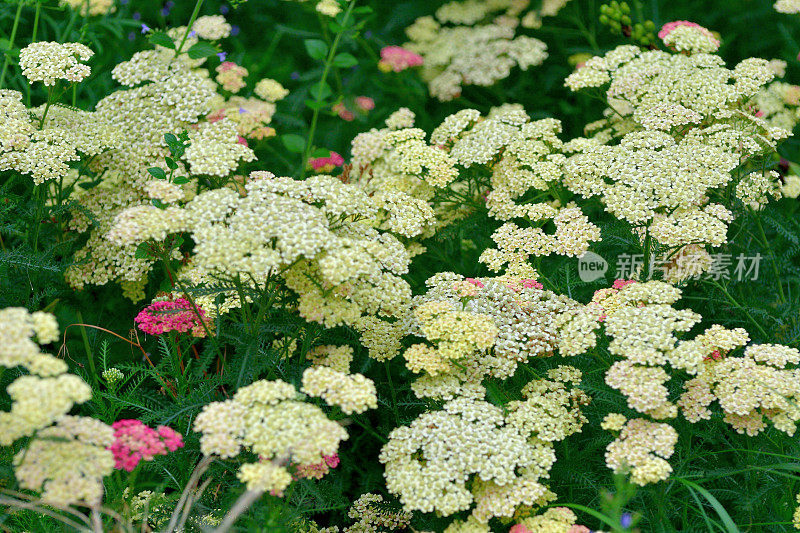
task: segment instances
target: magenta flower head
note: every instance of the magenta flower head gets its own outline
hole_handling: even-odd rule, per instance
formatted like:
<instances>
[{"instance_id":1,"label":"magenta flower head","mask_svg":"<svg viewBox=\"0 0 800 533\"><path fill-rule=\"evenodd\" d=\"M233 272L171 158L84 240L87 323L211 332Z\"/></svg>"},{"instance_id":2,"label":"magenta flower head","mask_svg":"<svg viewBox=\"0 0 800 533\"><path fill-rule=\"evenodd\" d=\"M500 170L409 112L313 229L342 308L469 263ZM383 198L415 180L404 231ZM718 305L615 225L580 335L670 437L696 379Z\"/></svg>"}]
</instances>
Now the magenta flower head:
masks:
<instances>
[{"instance_id":1,"label":"magenta flower head","mask_svg":"<svg viewBox=\"0 0 800 533\"><path fill-rule=\"evenodd\" d=\"M166 426L160 426L155 430L135 419L124 419L116 422L112 425L115 439L110 449L115 460L115 468L131 472L142 460L151 462L156 455L165 455L183 446L182 435Z\"/></svg>"},{"instance_id":2,"label":"magenta flower head","mask_svg":"<svg viewBox=\"0 0 800 533\"><path fill-rule=\"evenodd\" d=\"M206 332L200 319L208 325L204 310L200 308L195 309L193 305L186 299L180 298L173 301L156 301L141 311L134 320L138 327L147 334L157 335L171 331L184 332L189 332L196 337L204 337Z\"/></svg>"},{"instance_id":3,"label":"magenta flower head","mask_svg":"<svg viewBox=\"0 0 800 533\"><path fill-rule=\"evenodd\" d=\"M324 173L330 172L335 168L344 165L344 160L342 156L336 152L331 151L329 157L322 157L309 160L309 165L314 171Z\"/></svg>"},{"instance_id":4,"label":"magenta flower head","mask_svg":"<svg viewBox=\"0 0 800 533\"><path fill-rule=\"evenodd\" d=\"M415 53L398 46L387 46L380 50L381 59L378 64L379 69L384 72L394 71L399 72L411 67L421 66L424 61L423 57Z\"/></svg>"}]
</instances>

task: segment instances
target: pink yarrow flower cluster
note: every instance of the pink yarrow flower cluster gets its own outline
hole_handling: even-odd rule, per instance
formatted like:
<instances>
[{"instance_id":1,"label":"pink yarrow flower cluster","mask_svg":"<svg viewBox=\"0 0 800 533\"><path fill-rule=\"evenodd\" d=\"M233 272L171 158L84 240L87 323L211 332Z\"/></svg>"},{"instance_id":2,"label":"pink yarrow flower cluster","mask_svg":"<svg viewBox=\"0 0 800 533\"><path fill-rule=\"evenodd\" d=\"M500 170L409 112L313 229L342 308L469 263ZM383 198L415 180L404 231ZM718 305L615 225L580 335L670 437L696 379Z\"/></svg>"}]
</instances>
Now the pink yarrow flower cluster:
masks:
<instances>
[{"instance_id":1,"label":"pink yarrow flower cluster","mask_svg":"<svg viewBox=\"0 0 800 533\"><path fill-rule=\"evenodd\" d=\"M719 40L715 38L711 31L704 27L694 22L686 21L680 20L682 21L675 21L664 24L658 34L658 37L663 40L666 37L675 29L682 26L687 26L696 28L719 45Z\"/></svg>"},{"instance_id":2,"label":"pink yarrow flower cluster","mask_svg":"<svg viewBox=\"0 0 800 533\"><path fill-rule=\"evenodd\" d=\"M340 461L338 454L334 454L327 456L323 456L323 461L317 463L305 465L298 465L293 479L309 478L310 479L320 479L330 471L330 469L335 468L339 465Z\"/></svg>"},{"instance_id":3,"label":"pink yarrow flower cluster","mask_svg":"<svg viewBox=\"0 0 800 533\"><path fill-rule=\"evenodd\" d=\"M151 462L156 455L164 455L184 446L181 434L166 426L158 426L155 430L135 419L122 419L113 424L115 441L109 448L115 460L115 468L131 472L142 460Z\"/></svg>"},{"instance_id":4,"label":"pink yarrow flower cluster","mask_svg":"<svg viewBox=\"0 0 800 533\"><path fill-rule=\"evenodd\" d=\"M309 160L309 165L315 172L326 173L331 172L334 168L344 165L344 158L338 153L331 151L330 155L327 157L316 158Z\"/></svg>"},{"instance_id":5,"label":"pink yarrow flower cluster","mask_svg":"<svg viewBox=\"0 0 800 533\"><path fill-rule=\"evenodd\" d=\"M408 68L413 67L421 66L424 61L423 57L399 46L386 46L380 50L381 59L378 64L379 69L384 72L394 71L395 72L400 72Z\"/></svg>"},{"instance_id":6,"label":"pink yarrow flower cluster","mask_svg":"<svg viewBox=\"0 0 800 533\"><path fill-rule=\"evenodd\" d=\"M205 336L205 329L198 317L198 310L200 318L206 321L205 312L199 308L195 309L189 301L183 298L179 298L173 301L156 301L141 311L134 320L138 327L147 334L157 335L171 331L186 332L191 331L192 335L199 337Z\"/></svg>"},{"instance_id":7,"label":"pink yarrow flower cluster","mask_svg":"<svg viewBox=\"0 0 800 533\"><path fill-rule=\"evenodd\" d=\"M359 96L355 98L355 102L359 109L365 112L375 109L375 101L371 97L365 96Z\"/></svg>"}]
</instances>

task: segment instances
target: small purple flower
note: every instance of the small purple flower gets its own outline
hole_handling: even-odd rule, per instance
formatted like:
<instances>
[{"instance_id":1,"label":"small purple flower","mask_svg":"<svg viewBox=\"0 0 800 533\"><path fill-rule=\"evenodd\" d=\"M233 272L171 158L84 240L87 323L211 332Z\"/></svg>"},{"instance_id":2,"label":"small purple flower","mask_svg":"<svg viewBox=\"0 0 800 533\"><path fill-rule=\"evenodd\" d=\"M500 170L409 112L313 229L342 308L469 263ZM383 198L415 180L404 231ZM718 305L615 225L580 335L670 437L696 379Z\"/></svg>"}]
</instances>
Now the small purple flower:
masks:
<instances>
[{"instance_id":1,"label":"small purple flower","mask_svg":"<svg viewBox=\"0 0 800 533\"><path fill-rule=\"evenodd\" d=\"M135 32L129 32L128 37L129 40L131 41L135 40L136 36Z\"/></svg>"},{"instance_id":2,"label":"small purple flower","mask_svg":"<svg viewBox=\"0 0 800 533\"><path fill-rule=\"evenodd\" d=\"M240 33L240 29L239 26L235 25L232 25L231 30L231 35L234 36L238 35Z\"/></svg>"},{"instance_id":3,"label":"small purple flower","mask_svg":"<svg viewBox=\"0 0 800 533\"><path fill-rule=\"evenodd\" d=\"M160 11L162 17L165 17L169 15L170 11L170 9L165 6Z\"/></svg>"},{"instance_id":4,"label":"small purple flower","mask_svg":"<svg viewBox=\"0 0 800 533\"><path fill-rule=\"evenodd\" d=\"M138 12L136 12L132 14L132 18L135 20L140 20L141 18L141 14Z\"/></svg>"},{"instance_id":5,"label":"small purple flower","mask_svg":"<svg viewBox=\"0 0 800 533\"><path fill-rule=\"evenodd\" d=\"M175 2L171 0L170 0L166 2L165 5L167 8L171 9L175 6Z\"/></svg>"},{"instance_id":6,"label":"small purple flower","mask_svg":"<svg viewBox=\"0 0 800 533\"><path fill-rule=\"evenodd\" d=\"M372 31L368 30L364 33L364 37L368 39L372 37L373 35Z\"/></svg>"},{"instance_id":7,"label":"small purple flower","mask_svg":"<svg viewBox=\"0 0 800 533\"><path fill-rule=\"evenodd\" d=\"M129 0L120 0L120 4L123 5L127 5L129 2Z\"/></svg>"},{"instance_id":8,"label":"small purple flower","mask_svg":"<svg viewBox=\"0 0 800 533\"><path fill-rule=\"evenodd\" d=\"M243 114L247 113L247 110L240 106L238 110L239 114Z\"/></svg>"},{"instance_id":9,"label":"small purple flower","mask_svg":"<svg viewBox=\"0 0 800 533\"><path fill-rule=\"evenodd\" d=\"M196 31L192 30L191 30L188 35L192 38L196 37Z\"/></svg>"},{"instance_id":10,"label":"small purple flower","mask_svg":"<svg viewBox=\"0 0 800 533\"><path fill-rule=\"evenodd\" d=\"M291 79L296 80L300 78L300 73L296 71L295 71L290 74Z\"/></svg>"},{"instance_id":11,"label":"small purple flower","mask_svg":"<svg viewBox=\"0 0 800 533\"><path fill-rule=\"evenodd\" d=\"M151 30L150 29L146 24L142 24L141 27L141 33L144 34Z\"/></svg>"},{"instance_id":12,"label":"small purple flower","mask_svg":"<svg viewBox=\"0 0 800 533\"><path fill-rule=\"evenodd\" d=\"M220 8L220 13L224 15L228 13L229 11L229 7L226 5L221 5Z\"/></svg>"},{"instance_id":13,"label":"small purple flower","mask_svg":"<svg viewBox=\"0 0 800 533\"><path fill-rule=\"evenodd\" d=\"M216 54L220 61L223 62L226 60L227 54L226 52L220 52Z\"/></svg>"},{"instance_id":14,"label":"small purple flower","mask_svg":"<svg viewBox=\"0 0 800 533\"><path fill-rule=\"evenodd\" d=\"M620 523L621 527L626 528L632 527L631 526L633 522L632 517L630 513L623 513L620 519Z\"/></svg>"}]
</instances>

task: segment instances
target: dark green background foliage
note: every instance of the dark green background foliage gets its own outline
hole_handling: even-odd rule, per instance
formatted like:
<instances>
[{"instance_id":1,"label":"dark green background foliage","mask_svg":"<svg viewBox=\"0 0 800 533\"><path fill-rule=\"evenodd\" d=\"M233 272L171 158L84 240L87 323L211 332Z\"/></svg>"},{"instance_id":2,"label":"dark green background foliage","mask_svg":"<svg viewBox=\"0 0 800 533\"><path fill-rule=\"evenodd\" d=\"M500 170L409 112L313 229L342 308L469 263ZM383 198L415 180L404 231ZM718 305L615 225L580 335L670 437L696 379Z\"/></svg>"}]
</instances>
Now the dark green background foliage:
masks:
<instances>
[{"instance_id":1,"label":"dark green background foliage","mask_svg":"<svg viewBox=\"0 0 800 533\"><path fill-rule=\"evenodd\" d=\"M283 379L298 384L303 367L272 344L273 340L298 338L304 349L317 344L351 344L357 351L353 369L376 381L381 409L354 417L340 454L343 463L321 481L301 481L284 500L266 496L238 523L242 531L281 531L298 518L312 518L322 525L347 523L346 510L365 491L386 494L377 455L390 430L413 419L427 407L409 391L412 375L399 360L383 365L367 358L354 333L346 328L330 330L305 322L276 304L255 322L243 311L218 324L216 340L203 342L197 358L182 372L171 345L152 337L137 337L155 368L146 363L143 352L103 330L78 325L68 328L63 354L73 370L93 385L96 397L79 411L110 423L119 418L139 418L150 425L167 424L186 435L186 448L142 467L136 489L161 490L176 499L197 459L197 438L190 425L201 407L256 379ZM671 462L675 470L672 480L639 490L624 504L627 488L616 485L602 458L610 436L599 428L602 413L621 409L625 399L603 386L603 368L586 371L583 386L595 400L578 446L568 439L556 446L558 458L552 477L559 501L599 509L636 512L643 531L730 531L729 515L741 531L788 531L798 489L798 441L771 429L756 441L733 433L719 418L696 426L676 420L681 441ZM585 95L575 95L562 86L571 69L570 56L581 53L600 54L626 41L598 23L600 1L573 0L541 29L528 31L548 43L549 56L542 66L519 72L490 88L467 87L461 98L444 104L428 97L426 85L411 71L384 75L376 67L380 47L404 42L404 28L445 2L362 0L357 5L373 8L357 16L363 29L343 42L341 50L358 58L357 66L337 70L330 81L335 96L347 102L362 94L374 98L377 108L349 123L323 109L313 145L347 155L353 136L381 124L399 106L415 110L418 126L429 132L446 116L468 106L484 112L504 102L520 102L533 118L554 117L564 121L564 139L580 135L585 124L601 117L603 105ZM130 339L134 317L141 307L123 298L115 284L74 292L63 281L63 272L80 242L61 230L68 210L38 213L29 179L0 173L0 307L18 306L55 312L63 329L71 324L97 325ZM757 216L742 214L730 229L731 241L717 252L763 256L758 280L692 281L685 286L683 302L709 320L697 326L699 332L713 322L747 328L753 340L800 346L800 215L796 199L773 202ZM285 148L283 135L308 135L312 111L305 103L323 65L309 57L302 40L319 37L325 22L308 6L275 0L250 0L233 9L217 0L206 1L202 14L225 12L239 32L222 42L229 59L249 69L251 84L263 77L275 78L291 91L272 120L278 136L253 145L259 159L244 168L300 177L302 156ZM787 60L787 82L800 82L800 19L775 13L770 0L646 0L634 10L639 20L652 20L657 28L672 20L692 20L722 35L721 55L731 65L752 56ZM180 0L164 17L160 1L132 0L114 14L87 21L49 0L41 6L38 40L85 41L95 52L91 78L78 86L74 103L87 110L115 88L110 69L147 45L141 22L156 30L187 23L195 2ZM480 211L426 243L429 251L414 260L408 281L420 293L428 276L446 270L475 277L490 273L476 260L497 224ZM606 279L589 284L579 282L576 259L547 258L541 265L545 286L584 302L613 279L613 266ZM197 506L199 514L227 508L240 492L233 461L220 461L211 469L216 479ZM490 400L501 404L513 399L521 384L564 361L556 358L527 365L510 381L489 384ZM625 223L605 224L602 240L593 250L607 258L641 247ZM61 527L43 516L21 513L0 516L0 528L12 531L54 531ZM12 57L31 39L36 2L24 4ZM45 101L41 87L31 90L12 63L5 86L20 90L33 105ZM0 4L0 48L6 48L18 3ZM118 472L107 480L107 502L119 506L128 478ZM128 376L121 387L109 390L98 374L114 365ZM13 488L9 449L0 455L0 481ZM422 515L413 521L416 528L438 530L450 521ZM800 161L797 139L790 138L780 149L786 160ZM165 284L160 272L148 287L147 301ZM277 289L253 296L281 299L290 297ZM0 390L16 377L14 370L0 374ZM594 221L602 206L586 203L584 210ZM601 528L598 520L579 511L582 523ZM590 370L598 362L579 359L571 364ZM606 490L619 494L612 504L604 500ZM165 376L175 384L174 392L163 384ZM8 398L2 391L0 407L7 408ZM35 237L30 227L40 219ZM698 484L706 493L679 479Z\"/></svg>"}]
</instances>

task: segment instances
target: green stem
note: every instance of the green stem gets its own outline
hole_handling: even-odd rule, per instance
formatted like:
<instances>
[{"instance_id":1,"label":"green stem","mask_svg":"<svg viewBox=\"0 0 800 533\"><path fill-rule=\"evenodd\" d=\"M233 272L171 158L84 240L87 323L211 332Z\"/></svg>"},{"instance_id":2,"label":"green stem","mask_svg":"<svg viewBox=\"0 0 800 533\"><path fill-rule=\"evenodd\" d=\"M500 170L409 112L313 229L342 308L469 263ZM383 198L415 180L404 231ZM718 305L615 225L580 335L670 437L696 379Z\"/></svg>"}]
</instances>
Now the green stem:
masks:
<instances>
[{"instance_id":1,"label":"green stem","mask_svg":"<svg viewBox=\"0 0 800 533\"><path fill-rule=\"evenodd\" d=\"M37 0L33 28L31 43L37 42L38 29L38 25L40 16L41 6L41 0Z\"/></svg>"},{"instance_id":2,"label":"green stem","mask_svg":"<svg viewBox=\"0 0 800 533\"><path fill-rule=\"evenodd\" d=\"M202 5L204 0L197 0L192 14L181 41L176 51L175 56L177 57L181 52L190 32L192 31L192 27L199 14Z\"/></svg>"},{"instance_id":3,"label":"green stem","mask_svg":"<svg viewBox=\"0 0 800 533\"><path fill-rule=\"evenodd\" d=\"M318 83L318 87L323 87L327 79L337 49L342 36L346 29L347 23L357 0L351 0L342 20L341 29L336 35L330 47L328 55L325 62L322 77ZM313 110L312 120L305 149L301 163L301 178L305 178L307 172L306 167L312 148L321 108L318 107Z\"/></svg>"},{"instance_id":4,"label":"green stem","mask_svg":"<svg viewBox=\"0 0 800 533\"><path fill-rule=\"evenodd\" d=\"M652 239L648 227L645 238L643 254L643 260L641 281L648 281L651 274L650 269L650 261L652 243Z\"/></svg>"},{"instance_id":5,"label":"green stem","mask_svg":"<svg viewBox=\"0 0 800 533\"><path fill-rule=\"evenodd\" d=\"M770 337L759 323L753 318L751 314L746 311L729 293L724 287L715 280L712 279L710 282L720 290L735 307L743 313L758 330L762 335L764 339L768 339Z\"/></svg>"},{"instance_id":6,"label":"green stem","mask_svg":"<svg viewBox=\"0 0 800 533\"><path fill-rule=\"evenodd\" d=\"M19 2L16 12L9 41L8 48L5 53L5 58L0 76L0 89L3 89L5 77L10 61L10 53L14 45L22 9L23 2Z\"/></svg>"},{"instance_id":7,"label":"green stem","mask_svg":"<svg viewBox=\"0 0 800 533\"><path fill-rule=\"evenodd\" d=\"M43 114L40 120L38 129L41 130L43 127L47 114L52 103L53 97L52 99L53 90L54 86L51 86L48 90L48 95Z\"/></svg>"},{"instance_id":8,"label":"green stem","mask_svg":"<svg viewBox=\"0 0 800 533\"><path fill-rule=\"evenodd\" d=\"M80 329L82 339L86 353L88 363L92 377L92 379L96 388L98 385L98 378L93 355L87 334L85 326L81 326ZM85 322L79 309L77 315L80 324L84 324Z\"/></svg>"},{"instance_id":9,"label":"green stem","mask_svg":"<svg viewBox=\"0 0 800 533\"><path fill-rule=\"evenodd\" d=\"M758 229L764 245L770 254L772 267L776 280L778 288L778 292L782 305L787 303L779 272L778 269L776 256L767 238L759 217L751 210L752 217L756 222L756 226Z\"/></svg>"}]
</instances>

